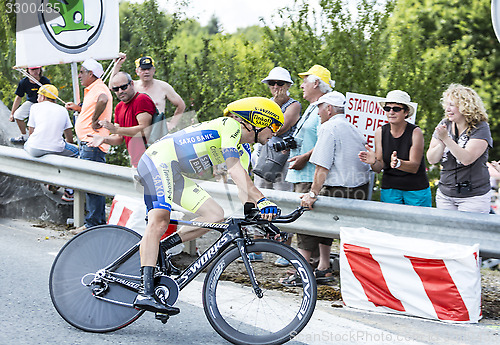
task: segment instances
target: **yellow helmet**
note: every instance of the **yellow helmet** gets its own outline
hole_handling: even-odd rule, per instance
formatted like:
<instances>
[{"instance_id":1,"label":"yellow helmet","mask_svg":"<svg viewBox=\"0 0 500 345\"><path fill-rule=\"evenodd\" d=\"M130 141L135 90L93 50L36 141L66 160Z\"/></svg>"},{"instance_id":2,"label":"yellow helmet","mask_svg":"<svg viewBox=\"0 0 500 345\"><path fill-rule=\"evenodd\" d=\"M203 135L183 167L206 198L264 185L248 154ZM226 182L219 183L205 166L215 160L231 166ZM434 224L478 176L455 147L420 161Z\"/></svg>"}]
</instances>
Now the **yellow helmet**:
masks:
<instances>
[{"instance_id":1,"label":"yellow helmet","mask_svg":"<svg viewBox=\"0 0 500 345\"><path fill-rule=\"evenodd\" d=\"M241 118L247 122L258 128L262 128L269 127L273 132L277 132L280 129L284 122L284 116L280 108L277 103L269 99L262 97L248 97L233 102L227 105L224 111L224 116L227 116L231 113Z\"/></svg>"},{"instance_id":2,"label":"yellow helmet","mask_svg":"<svg viewBox=\"0 0 500 345\"><path fill-rule=\"evenodd\" d=\"M49 84L45 84L41 86L40 87L37 93L40 94L41 94L46 97L52 99L56 99L58 96L58 89L53 85Z\"/></svg>"}]
</instances>

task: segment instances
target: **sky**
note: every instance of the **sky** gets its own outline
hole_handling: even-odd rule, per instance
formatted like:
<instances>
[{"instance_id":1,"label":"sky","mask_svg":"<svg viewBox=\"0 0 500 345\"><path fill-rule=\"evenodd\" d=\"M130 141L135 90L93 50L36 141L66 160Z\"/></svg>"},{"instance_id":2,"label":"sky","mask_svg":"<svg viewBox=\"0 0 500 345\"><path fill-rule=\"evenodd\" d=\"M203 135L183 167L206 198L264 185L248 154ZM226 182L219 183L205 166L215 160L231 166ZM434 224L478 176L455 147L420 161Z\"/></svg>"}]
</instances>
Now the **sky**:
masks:
<instances>
[{"instance_id":1,"label":"sky","mask_svg":"<svg viewBox=\"0 0 500 345\"><path fill-rule=\"evenodd\" d=\"M295 0L190 0L191 6L185 10L187 17L196 19L203 26L207 24L214 13L222 25L224 32L229 33L234 33L237 29L259 24L259 17L264 17L267 23L271 24L271 16L277 12L277 9L292 5ZM175 6L173 6L174 0L157 0L161 7L169 11L175 10ZM308 0L309 6L317 6L320 0Z\"/></svg>"}]
</instances>

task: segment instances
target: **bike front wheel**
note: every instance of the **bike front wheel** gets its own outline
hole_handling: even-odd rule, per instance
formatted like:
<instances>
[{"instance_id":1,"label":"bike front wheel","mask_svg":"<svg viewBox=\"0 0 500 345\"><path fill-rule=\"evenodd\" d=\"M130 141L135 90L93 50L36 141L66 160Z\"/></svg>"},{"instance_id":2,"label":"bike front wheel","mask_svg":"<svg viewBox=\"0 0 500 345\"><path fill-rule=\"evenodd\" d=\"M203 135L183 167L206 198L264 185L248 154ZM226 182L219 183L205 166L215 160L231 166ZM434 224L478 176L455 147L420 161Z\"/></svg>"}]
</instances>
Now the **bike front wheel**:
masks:
<instances>
[{"instance_id":1,"label":"bike front wheel","mask_svg":"<svg viewBox=\"0 0 500 345\"><path fill-rule=\"evenodd\" d=\"M249 276L243 263L238 260L241 256L238 248L234 247L227 250L210 268L205 278L203 290L203 302L205 313L212 327L225 339L235 344L281 344L290 340L305 327L312 315L316 304L317 290L316 282L309 263L294 249L281 243L268 240L257 240L252 244L246 247L248 253L262 253L263 262L251 262L258 283L263 293L259 298L250 284ZM280 257L290 262L290 267L283 269L282 279L291 275L292 270L296 278L295 282L296 287L285 287L279 282L279 278L267 268Z\"/></svg>"},{"instance_id":2,"label":"bike front wheel","mask_svg":"<svg viewBox=\"0 0 500 345\"><path fill-rule=\"evenodd\" d=\"M116 330L126 326L136 320L144 312L136 310L132 306L136 293L122 285L110 282L102 295L103 299L95 297L91 287L86 285L92 280L96 272L110 264L140 241L141 236L129 229L113 225L104 225L91 228L71 239L60 251L55 259L50 272L49 287L51 298L54 306L63 319L72 325L83 330L93 332L107 332ZM140 277L140 260L138 251L131 257L112 272L128 276Z\"/></svg>"}]
</instances>

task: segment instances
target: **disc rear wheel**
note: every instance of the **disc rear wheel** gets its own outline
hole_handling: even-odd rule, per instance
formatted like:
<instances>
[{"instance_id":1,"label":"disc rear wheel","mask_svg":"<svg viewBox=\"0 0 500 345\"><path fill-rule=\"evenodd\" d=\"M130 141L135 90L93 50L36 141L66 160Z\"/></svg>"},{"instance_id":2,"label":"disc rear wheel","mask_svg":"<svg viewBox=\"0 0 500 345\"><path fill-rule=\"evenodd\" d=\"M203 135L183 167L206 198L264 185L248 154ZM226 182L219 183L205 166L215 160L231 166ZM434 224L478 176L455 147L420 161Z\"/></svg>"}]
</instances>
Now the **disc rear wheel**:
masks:
<instances>
[{"instance_id":1,"label":"disc rear wheel","mask_svg":"<svg viewBox=\"0 0 500 345\"><path fill-rule=\"evenodd\" d=\"M140 241L141 236L129 229L111 224L91 228L70 240L59 252L52 266L49 279L49 288L52 301L56 309L63 319L72 325L83 330L93 332L107 332L116 330L126 326L137 319L144 312L136 310L131 306L137 293L119 284L110 282L101 286L95 284L86 287L93 279L96 272L110 264ZM140 261L138 250L132 257L118 267L114 272L129 276L140 277ZM97 293L101 287L103 291L97 294L106 299L121 302L122 305L96 298L93 293ZM138 279L131 278L134 282L141 283Z\"/></svg>"}]
</instances>

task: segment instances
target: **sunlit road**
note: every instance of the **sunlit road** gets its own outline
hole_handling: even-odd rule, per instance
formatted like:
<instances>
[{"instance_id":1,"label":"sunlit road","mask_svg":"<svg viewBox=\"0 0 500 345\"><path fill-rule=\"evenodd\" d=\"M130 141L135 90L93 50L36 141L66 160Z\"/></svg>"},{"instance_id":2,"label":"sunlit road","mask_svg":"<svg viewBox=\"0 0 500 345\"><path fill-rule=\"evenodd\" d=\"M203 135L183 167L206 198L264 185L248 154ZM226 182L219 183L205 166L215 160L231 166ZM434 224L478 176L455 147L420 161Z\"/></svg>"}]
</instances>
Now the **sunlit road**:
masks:
<instances>
[{"instance_id":1,"label":"sunlit road","mask_svg":"<svg viewBox=\"0 0 500 345\"><path fill-rule=\"evenodd\" d=\"M55 255L69 238L60 236L61 232L44 228L33 227L32 223L18 220L0 219L0 330L0 344L188 344L228 344L211 327L205 317L201 303L201 280L195 281L182 291L178 305L181 309L181 314L172 318L165 325L154 319L153 314L147 313L130 325L118 331L105 334L87 333L74 328L64 321L53 308L48 291L48 278L51 265ZM412 318L363 312L340 308L332 308L329 302L319 302L310 324L290 344L458 344L500 344L500 323L482 322L477 325L457 325Z\"/></svg>"}]
</instances>

